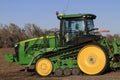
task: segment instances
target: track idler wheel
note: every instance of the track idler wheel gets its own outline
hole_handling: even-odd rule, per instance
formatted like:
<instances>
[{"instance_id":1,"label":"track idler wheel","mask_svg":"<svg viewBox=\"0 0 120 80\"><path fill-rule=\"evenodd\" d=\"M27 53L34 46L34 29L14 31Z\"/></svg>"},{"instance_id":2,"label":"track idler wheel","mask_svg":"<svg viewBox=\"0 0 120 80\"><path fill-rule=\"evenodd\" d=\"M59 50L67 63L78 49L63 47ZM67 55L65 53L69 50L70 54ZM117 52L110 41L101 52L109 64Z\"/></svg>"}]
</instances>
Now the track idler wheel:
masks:
<instances>
[{"instance_id":1,"label":"track idler wheel","mask_svg":"<svg viewBox=\"0 0 120 80\"><path fill-rule=\"evenodd\" d=\"M63 75L63 70L60 68L59 68L55 70L55 74L58 78L59 77Z\"/></svg>"},{"instance_id":2,"label":"track idler wheel","mask_svg":"<svg viewBox=\"0 0 120 80\"><path fill-rule=\"evenodd\" d=\"M77 61L78 65L82 72L86 73L84 74L93 75L102 74L107 70L109 62L107 53L106 52L104 48L98 45L94 44L88 44L82 48L79 52L77 57Z\"/></svg>"},{"instance_id":3,"label":"track idler wheel","mask_svg":"<svg viewBox=\"0 0 120 80\"><path fill-rule=\"evenodd\" d=\"M71 69L70 68L66 68L65 70L64 68L64 75L66 76L70 76L71 74Z\"/></svg>"},{"instance_id":4,"label":"track idler wheel","mask_svg":"<svg viewBox=\"0 0 120 80\"><path fill-rule=\"evenodd\" d=\"M36 64L36 68L35 66L36 70L36 72L41 76L49 76L47 75L51 74L53 68L52 64L50 60L46 58L42 58L38 60Z\"/></svg>"}]
</instances>

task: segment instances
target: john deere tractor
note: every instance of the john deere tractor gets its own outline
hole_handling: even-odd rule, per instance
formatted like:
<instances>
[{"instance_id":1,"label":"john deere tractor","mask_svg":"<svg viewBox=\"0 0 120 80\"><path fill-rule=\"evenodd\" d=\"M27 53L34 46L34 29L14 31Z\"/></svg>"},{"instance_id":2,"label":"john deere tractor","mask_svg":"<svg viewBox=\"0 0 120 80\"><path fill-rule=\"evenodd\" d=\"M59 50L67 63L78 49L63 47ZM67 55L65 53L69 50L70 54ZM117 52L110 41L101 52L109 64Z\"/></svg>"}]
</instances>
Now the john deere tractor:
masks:
<instances>
[{"instance_id":1,"label":"john deere tractor","mask_svg":"<svg viewBox=\"0 0 120 80\"><path fill-rule=\"evenodd\" d=\"M79 72L82 72L89 75L95 75L102 74L108 70L109 69L114 70L120 67L120 42L118 39L114 39L113 42L111 42L105 37L99 34L99 30L98 29L94 27L94 21L92 20L96 19L96 15L92 14L67 14L69 15L63 14L58 14L57 12L57 17L60 21L60 28L59 32L52 33L41 37L30 39L19 42L15 44L15 54L6 54L5 56L6 60L10 62L14 62L20 65L24 65L26 67L30 67L31 65L35 65L35 71L41 76L48 76L51 74L53 74L57 76L61 76L63 75L68 76L72 74L73 75L77 75L81 73Z\"/></svg>"}]
</instances>

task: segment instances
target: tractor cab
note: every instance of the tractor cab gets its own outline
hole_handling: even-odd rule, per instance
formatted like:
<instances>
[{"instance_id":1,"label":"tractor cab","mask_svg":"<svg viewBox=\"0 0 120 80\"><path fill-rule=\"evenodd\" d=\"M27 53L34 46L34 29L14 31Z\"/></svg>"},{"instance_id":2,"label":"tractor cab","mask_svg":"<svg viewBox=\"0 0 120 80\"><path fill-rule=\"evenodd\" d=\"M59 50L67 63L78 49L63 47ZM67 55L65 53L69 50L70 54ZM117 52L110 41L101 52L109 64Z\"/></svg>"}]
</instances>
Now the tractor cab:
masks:
<instances>
[{"instance_id":1,"label":"tractor cab","mask_svg":"<svg viewBox=\"0 0 120 80\"><path fill-rule=\"evenodd\" d=\"M91 40L90 35L94 35L94 29L95 31L93 19L97 18L96 17L95 15L91 14L73 14L67 15L61 14L57 16L60 21L60 41L63 46L66 45L70 45L68 44L72 45L75 45L79 43L83 43L83 41L87 41Z\"/></svg>"}]
</instances>

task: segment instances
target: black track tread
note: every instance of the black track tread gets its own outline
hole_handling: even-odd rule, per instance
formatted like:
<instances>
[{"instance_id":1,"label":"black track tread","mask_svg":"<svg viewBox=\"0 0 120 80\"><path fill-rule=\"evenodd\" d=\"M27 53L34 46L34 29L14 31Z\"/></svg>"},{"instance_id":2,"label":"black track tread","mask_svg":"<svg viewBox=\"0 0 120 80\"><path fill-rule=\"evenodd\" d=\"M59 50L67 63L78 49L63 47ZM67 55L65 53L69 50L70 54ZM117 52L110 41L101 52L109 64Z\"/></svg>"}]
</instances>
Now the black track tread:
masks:
<instances>
[{"instance_id":1,"label":"black track tread","mask_svg":"<svg viewBox=\"0 0 120 80\"><path fill-rule=\"evenodd\" d=\"M90 41L76 45L72 46L66 48L60 49L57 51L53 51L47 52L41 55L41 59L43 57L47 58L54 57L55 56L63 54L61 53L66 53L72 51L82 48L85 44L92 42ZM74 57L73 56L75 56L77 55L77 51L76 54L76 55L74 54L76 53L72 54L72 56L70 56L70 53L69 55L65 55L65 59L67 56ZM64 59L64 56L63 57Z\"/></svg>"}]
</instances>

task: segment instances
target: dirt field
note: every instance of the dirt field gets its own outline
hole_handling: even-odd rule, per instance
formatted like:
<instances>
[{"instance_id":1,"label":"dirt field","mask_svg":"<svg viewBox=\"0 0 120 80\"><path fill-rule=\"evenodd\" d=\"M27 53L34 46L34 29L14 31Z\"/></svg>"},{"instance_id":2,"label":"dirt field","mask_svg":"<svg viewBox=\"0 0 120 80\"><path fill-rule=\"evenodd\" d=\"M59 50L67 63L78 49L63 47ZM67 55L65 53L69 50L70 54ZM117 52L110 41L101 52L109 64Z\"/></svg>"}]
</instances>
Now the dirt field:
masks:
<instances>
[{"instance_id":1,"label":"dirt field","mask_svg":"<svg viewBox=\"0 0 120 80\"><path fill-rule=\"evenodd\" d=\"M95 76L89 76L84 74L76 76L59 77L50 76L48 77L41 77L37 75L34 71L34 70L31 69L31 71L27 72L22 71L24 70L24 67L19 65L17 65L14 63L9 63L5 61L4 56L6 53L14 53L14 49L10 48L8 49L0 49L0 80L120 80L120 71L114 72L110 72L103 75Z\"/></svg>"}]
</instances>

